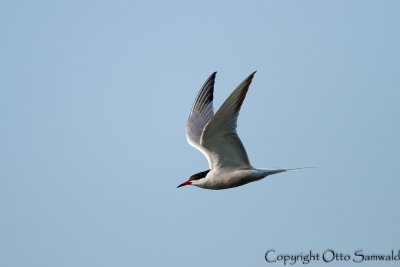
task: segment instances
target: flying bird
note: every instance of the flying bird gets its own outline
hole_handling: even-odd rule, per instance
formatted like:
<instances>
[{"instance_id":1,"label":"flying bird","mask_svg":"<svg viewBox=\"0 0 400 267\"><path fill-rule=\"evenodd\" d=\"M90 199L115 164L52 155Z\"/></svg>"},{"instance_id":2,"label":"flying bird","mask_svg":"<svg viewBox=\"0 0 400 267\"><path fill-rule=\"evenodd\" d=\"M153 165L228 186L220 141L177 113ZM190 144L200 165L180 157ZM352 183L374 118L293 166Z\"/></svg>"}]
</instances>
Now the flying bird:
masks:
<instances>
[{"instance_id":1,"label":"flying bird","mask_svg":"<svg viewBox=\"0 0 400 267\"><path fill-rule=\"evenodd\" d=\"M260 180L270 175L288 171L293 169L262 169L254 168L250 163L245 149L236 131L239 112L255 73L250 74L230 95L215 114L213 110L213 95L216 72L214 72L206 81L198 93L190 113L186 126L186 134L188 143L204 154L208 161L209 165L209 169L205 171L194 174L189 179L178 186L178 188L187 185L191 185L206 189L221 190L236 187L252 182Z\"/></svg>"}]
</instances>

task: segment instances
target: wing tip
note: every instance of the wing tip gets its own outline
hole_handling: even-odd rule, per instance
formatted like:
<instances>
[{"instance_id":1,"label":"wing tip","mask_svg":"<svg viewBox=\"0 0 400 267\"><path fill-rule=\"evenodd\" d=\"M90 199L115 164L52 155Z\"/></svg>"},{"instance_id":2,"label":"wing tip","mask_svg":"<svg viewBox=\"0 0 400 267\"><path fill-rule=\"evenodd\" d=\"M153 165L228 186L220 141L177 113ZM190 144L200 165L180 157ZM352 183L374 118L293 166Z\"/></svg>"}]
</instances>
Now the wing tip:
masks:
<instances>
[{"instance_id":1,"label":"wing tip","mask_svg":"<svg viewBox=\"0 0 400 267\"><path fill-rule=\"evenodd\" d=\"M244 83L251 83L253 78L254 78L254 74L255 75L257 71L255 71L251 73L244 81Z\"/></svg>"},{"instance_id":2,"label":"wing tip","mask_svg":"<svg viewBox=\"0 0 400 267\"><path fill-rule=\"evenodd\" d=\"M255 74L258 71L255 71L249 75L239 86L240 87L246 87L248 90L248 88L252 82L253 79Z\"/></svg>"}]
</instances>

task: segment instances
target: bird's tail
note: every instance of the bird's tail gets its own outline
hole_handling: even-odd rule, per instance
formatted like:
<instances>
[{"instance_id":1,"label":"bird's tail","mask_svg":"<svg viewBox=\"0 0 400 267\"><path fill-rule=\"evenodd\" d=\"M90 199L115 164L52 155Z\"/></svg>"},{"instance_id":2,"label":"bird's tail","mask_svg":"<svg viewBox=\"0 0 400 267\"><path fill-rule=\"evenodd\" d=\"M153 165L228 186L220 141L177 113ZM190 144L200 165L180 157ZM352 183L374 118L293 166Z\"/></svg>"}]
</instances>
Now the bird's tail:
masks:
<instances>
[{"instance_id":1,"label":"bird's tail","mask_svg":"<svg viewBox=\"0 0 400 267\"><path fill-rule=\"evenodd\" d=\"M316 168L314 167L300 167L296 168L282 169L261 169L263 175L267 176L283 172L299 170L303 169Z\"/></svg>"},{"instance_id":2,"label":"bird's tail","mask_svg":"<svg viewBox=\"0 0 400 267\"><path fill-rule=\"evenodd\" d=\"M304 169L317 168L315 167L300 167L296 168L284 169L287 171L291 171Z\"/></svg>"}]
</instances>

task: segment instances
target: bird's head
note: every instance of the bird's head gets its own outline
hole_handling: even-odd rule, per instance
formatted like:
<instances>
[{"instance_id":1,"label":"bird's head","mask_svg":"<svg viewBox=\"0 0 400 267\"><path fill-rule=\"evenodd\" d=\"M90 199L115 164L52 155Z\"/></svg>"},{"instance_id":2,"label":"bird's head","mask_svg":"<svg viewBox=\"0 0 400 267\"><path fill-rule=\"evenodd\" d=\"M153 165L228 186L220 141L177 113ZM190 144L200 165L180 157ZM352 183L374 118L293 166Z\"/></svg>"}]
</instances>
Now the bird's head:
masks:
<instances>
[{"instance_id":1,"label":"bird's head","mask_svg":"<svg viewBox=\"0 0 400 267\"><path fill-rule=\"evenodd\" d=\"M188 180L180 184L177 188L188 185L196 185L200 183L200 179L201 179L205 178L210 170L208 170L206 171L200 172L191 176Z\"/></svg>"}]
</instances>

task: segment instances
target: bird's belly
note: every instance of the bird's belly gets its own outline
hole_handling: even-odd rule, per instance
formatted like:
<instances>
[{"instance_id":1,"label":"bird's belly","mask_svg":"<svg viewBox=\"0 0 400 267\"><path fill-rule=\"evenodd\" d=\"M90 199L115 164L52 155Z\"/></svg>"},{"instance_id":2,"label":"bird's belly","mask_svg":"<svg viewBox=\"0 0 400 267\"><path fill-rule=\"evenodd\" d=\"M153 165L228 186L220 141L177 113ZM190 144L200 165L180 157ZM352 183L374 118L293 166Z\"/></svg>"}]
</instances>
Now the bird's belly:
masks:
<instances>
[{"instance_id":1,"label":"bird's belly","mask_svg":"<svg viewBox=\"0 0 400 267\"><path fill-rule=\"evenodd\" d=\"M218 190L231 188L236 187L255 181L259 180L256 173L252 170L237 170L239 171L227 172L213 172L208 182L201 187L208 189Z\"/></svg>"}]
</instances>

